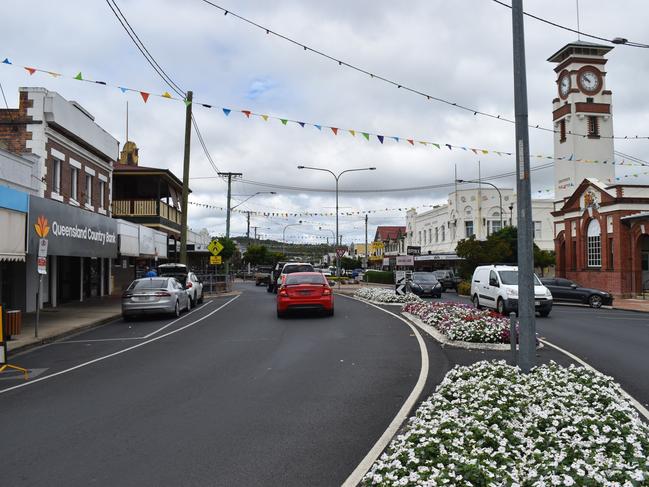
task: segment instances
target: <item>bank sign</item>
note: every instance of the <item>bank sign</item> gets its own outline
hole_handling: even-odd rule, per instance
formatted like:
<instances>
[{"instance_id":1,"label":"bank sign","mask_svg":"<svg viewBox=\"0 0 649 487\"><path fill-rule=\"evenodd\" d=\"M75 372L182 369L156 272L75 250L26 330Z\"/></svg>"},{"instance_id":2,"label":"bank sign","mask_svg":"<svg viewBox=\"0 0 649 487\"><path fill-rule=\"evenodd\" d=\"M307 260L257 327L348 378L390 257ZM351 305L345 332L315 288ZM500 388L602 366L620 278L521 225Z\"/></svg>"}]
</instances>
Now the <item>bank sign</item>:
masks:
<instances>
[{"instance_id":1,"label":"bank sign","mask_svg":"<svg viewBox=\"0 0 649 487\"><path fill-rule=\"evenodd\" d=\"M117 224L114 219L62 203L37 197L30 196L29 207L29 223L28 227L29 241L28 253L34 253L38 251L40 238L46 238L48 242L48 255L113 258L117 257Z\"/></svg>"}]
</instances>

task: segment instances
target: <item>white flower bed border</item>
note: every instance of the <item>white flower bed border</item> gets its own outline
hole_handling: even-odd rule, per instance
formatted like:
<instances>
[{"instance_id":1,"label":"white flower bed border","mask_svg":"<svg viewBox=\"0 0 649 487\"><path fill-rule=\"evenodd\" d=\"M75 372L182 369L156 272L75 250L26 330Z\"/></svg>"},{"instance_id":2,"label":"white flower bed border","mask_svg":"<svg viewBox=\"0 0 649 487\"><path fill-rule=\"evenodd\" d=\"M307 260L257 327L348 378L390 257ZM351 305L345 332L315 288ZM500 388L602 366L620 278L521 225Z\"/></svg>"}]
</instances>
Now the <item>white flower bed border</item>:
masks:
<instances>
[{"instance_id":1,"label":"white flower bed border","mask_svg":"<svg viewBox=\"0 0 649 487\"><path fill-rule=\"evenodd\" d=\"M649 485L649 427L641 421L636 410L623 395L620 387L609 377L582 367L561 367L554 363L542 365L527 375L501 361L483 362L457 367L449 372L431 397L422 403L401 434L396 437L364 477L360 485L403 486L472 485L544 487L548 486L599 485L626 487Z\"/></svg>"},{"instance_id":2,"label":"white flower bed border","mask_svg":"<svg viewBox=\"0 0 649 487\"><path fill-rule=\"evenodd\" d=\"M402 306L407 303L412 302L421 302L422 300L417 295L410 293L403 295L397 295L393 288L364 287L359 289L354 293L353 297L368 302L379 305Z\"/></svg>"}]
</instances>

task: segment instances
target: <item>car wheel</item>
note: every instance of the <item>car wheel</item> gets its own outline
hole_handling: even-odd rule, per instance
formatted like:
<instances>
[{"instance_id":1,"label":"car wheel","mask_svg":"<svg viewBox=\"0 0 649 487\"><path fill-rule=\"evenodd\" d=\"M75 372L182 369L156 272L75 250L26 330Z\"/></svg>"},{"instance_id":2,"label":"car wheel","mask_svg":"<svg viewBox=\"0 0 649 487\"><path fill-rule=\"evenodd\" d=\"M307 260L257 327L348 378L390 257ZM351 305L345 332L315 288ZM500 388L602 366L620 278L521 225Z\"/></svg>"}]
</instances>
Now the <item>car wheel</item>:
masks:
<instances>
[{"instance_id":1,"label":"car wheel","mask_svg":"<svg viewBox=\"0 0 649 487\"><path fill-rule=\"evenodd\" d=\"M545 317L544 318L549 316L550 312L550 310L546 310L548 311L540 311L539 313L541 317Z\"/></svg>"},{"instance_id":2,"label":"car wheel","mask_svg":"<svg viewBox=\"0 0 649 487\"><path fill-rule=\"evenodd\" d=\"M482 309L480 303L479 304L479 299L477 294L475 294L472 299L472 302L476 309Z\"/></svg>"},{"instance_id":3,"label":"car wheel","mask_svg":"<svg viewBox=\"0 0 649 487\"><path fill-rule=\"evenodd\" d=\"M176 318L179 318L181 313L180 312L180 308L178 300L176 300L174 311L174 314Z\"/></svg>"},{"instance_id":4,"label":"car wheel","mask_svg":"<svg viewBox=\"0 0 649 487\"><path fill-rule=\"evenodd\" d=\"M502 315L506 315L506 310L503 299L501 298L499 298L497 302L497 312Z\"/></svg>"},{"instance_id":5,"label":"car wheel","mask_svg":"<svg viewBox=\"0 0 649 487\"><path fill-rule=\"evenodd\" d=\"M602 305L602 300L601 296L595 295L591 295L588 300L590 307L595 308L600 308Z\"/></svg>"},{"instance_id":6,"label":"car wheel","mask_svg":"<svg viewBox=\"0 0 649 487\"><path fill-rule=\"evenodd\" d=\"M123 321L128 322L129 322L133 320L133 316L131 315L122 315L122 317Z\"/></svg>"}]
</instances>

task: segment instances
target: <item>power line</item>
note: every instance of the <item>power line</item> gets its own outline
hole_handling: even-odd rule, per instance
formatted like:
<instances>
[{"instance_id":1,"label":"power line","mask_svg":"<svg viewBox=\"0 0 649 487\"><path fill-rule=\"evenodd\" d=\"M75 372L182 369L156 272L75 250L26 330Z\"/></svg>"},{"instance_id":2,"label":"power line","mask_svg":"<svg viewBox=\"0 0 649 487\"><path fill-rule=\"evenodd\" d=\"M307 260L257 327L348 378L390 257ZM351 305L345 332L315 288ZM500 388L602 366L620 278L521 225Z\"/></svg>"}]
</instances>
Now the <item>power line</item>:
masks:
<instances>
[{"instance_id":1,"label":"power line","mask_svg":"<svg viewBox=\"0 0 649 487\"><path fill-rule=\"evenodd\" d=\"M557 28L571 32L586 37L618 45L625 45L630 47L645 48L649 48L649 44L637 43L624 38L618 37L610 39L596 35L583 32L578 29L574 29L526 12L523 12L524 15ZM499 0L492 0L494 2L511 10L512 6Z\"/></svg>"}]
</instances>

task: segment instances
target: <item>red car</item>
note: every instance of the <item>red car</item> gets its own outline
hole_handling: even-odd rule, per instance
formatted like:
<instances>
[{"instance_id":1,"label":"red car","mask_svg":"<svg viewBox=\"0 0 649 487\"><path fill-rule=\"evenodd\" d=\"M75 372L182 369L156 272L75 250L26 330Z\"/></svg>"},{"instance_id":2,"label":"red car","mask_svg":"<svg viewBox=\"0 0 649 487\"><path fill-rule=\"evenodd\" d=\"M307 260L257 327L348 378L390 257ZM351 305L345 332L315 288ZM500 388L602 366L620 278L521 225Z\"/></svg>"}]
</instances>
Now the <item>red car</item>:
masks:
<instances>
[{"instance_id":1,"label":"red car","mask_svg":"<svg viewBox=\"0 0 649 487\"><path fill-rule=\"evenodd\" d=\"M290 310L299 310L303 309L320 310L324 311L329 316L333 316L334 312L334 302L333 293L326 278L319 272L299 272L286 275L285 280L278 292L277 303L277 317L283 317Z\"/></svg>"}]
</instances>

